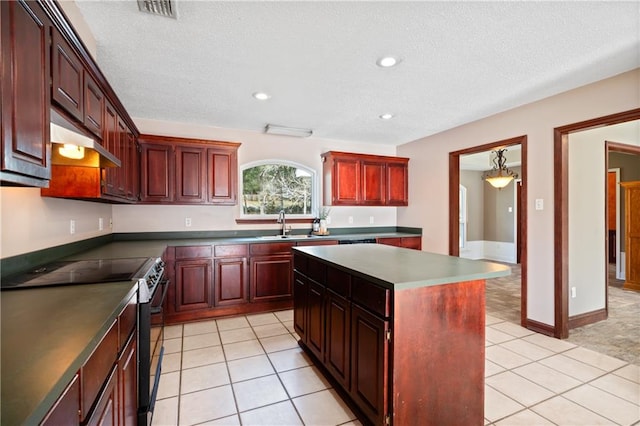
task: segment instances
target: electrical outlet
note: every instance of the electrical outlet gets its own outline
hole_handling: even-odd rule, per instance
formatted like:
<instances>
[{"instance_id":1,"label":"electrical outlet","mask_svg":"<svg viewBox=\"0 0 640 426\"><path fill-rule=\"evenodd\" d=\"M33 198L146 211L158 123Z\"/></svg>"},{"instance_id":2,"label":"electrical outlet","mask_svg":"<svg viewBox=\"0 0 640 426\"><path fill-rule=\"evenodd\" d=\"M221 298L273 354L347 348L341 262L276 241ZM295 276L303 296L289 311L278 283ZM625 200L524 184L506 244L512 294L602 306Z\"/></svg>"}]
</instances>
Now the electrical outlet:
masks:
<instances>
[{"instance_id":1,"label":"electrical outlet","mask_svg":"<svg viewBox=\"0 0 640 426\"><path fill-rule=\"evenodd\" d=\"M185 227L191 227L192 225L192 219L190 217L186 217L185 220Z\"/></svg>"},{"instance_id":2,"label":"electrical outlet","mask_svg":"<svg viewBox=\"0 0 640 426\"><path fill-rule=\"evenodd\" d=\"M70 221L70 233L71 235L75 234L76 230L76 221L72 219Z\"/></svg>"},{"instance_id":3,"label":"electrical outlet","mask_svg":"<svg viewBox=\"0 0 640 426\"><path fill-rule=\"evenodd\" d=\"M349 224L353 224L353 216L349 216L348 218L348 222Z\"/></svg>"},{"instance_id":4,"label":"electrical outlet","mask_svg":"<svg viewBox=\"0 0 640 426\"><path fill-rule=\"evenodd\" d=\"M104 228L104 220L101 216L98 221L98 227L101 232Z\"/></svg>"},{"instance_id":5,"label":"electrical outlet","mask_svg":"<svg viewBox=\"0 0 640 426\"><path fill-rule=\"evenodd\" d=\"M374 216L370 216L369 220L369 224L374 224Z\"/></svg>"},{"instance_id":6,"label":"electrical outlet","mask_svg":"<svg viewBox=\"0 0 640 426\"><path fill-rule=\"evenodd\" d=\"M543 199L535 199L535 209L538 210L543 210L544 208L544 204Z\"/></svg>"},{"instance_id":7,"label":"electrical outlet","mask_svg":"<svg viewBox=\"0 0 640 426\"><path fill-rule=\"evenodd\" d=\"M577 293L576 288L577 287L571 287L571 298L576 298Z\"/></svg>"}]
</instances>

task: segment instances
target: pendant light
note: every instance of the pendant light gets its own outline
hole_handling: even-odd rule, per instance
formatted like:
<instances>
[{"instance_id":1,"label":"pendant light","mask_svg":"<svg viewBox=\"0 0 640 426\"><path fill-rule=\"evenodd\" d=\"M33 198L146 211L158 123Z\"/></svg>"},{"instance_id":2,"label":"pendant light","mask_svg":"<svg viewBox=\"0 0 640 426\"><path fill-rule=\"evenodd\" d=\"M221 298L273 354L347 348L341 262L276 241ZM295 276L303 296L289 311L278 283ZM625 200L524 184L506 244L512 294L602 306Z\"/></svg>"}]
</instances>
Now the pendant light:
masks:
<instances>
[{"instance_id":1,"label":"pendant light","mask_svg":"<svg viewBox=\"0 0 640 426\"><path fill-rule=\"evenodd\" d=\"M506 158L504 154L508 149L500 149L491 152L494 154L492 161L494 165L492 169L483 173L482 178L494 187L498 189L501 189L507 186L513 179L518 177L518 175L506 167Z\"/></svg>"}]
</instances>

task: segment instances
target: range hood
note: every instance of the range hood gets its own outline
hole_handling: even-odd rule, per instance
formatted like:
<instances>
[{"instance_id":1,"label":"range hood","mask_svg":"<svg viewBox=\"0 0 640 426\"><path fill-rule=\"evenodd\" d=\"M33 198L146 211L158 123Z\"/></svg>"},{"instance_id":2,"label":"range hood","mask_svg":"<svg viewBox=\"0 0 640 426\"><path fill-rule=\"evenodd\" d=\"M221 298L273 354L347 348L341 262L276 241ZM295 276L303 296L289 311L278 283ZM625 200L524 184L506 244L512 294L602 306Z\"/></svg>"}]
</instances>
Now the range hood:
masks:
<instances>
[{"instance_id":1,"label":"range hood","mask_svg":"<svg viewBox=\"0 0 640 426\"><path fill-rule=\"evenodd\" d=\"M109 152L94 139L86 136L73 129L73 126L57 114L52 111L50 127L50 139L52 144L51 157L51 164L55 165L70 166L92 167L96 168L113 167L121 167L121 161ZM61 153L61 148L64 153L65 144L72 153L76 153L78 158L70 158Z\"/></svg>"}]
</instances>

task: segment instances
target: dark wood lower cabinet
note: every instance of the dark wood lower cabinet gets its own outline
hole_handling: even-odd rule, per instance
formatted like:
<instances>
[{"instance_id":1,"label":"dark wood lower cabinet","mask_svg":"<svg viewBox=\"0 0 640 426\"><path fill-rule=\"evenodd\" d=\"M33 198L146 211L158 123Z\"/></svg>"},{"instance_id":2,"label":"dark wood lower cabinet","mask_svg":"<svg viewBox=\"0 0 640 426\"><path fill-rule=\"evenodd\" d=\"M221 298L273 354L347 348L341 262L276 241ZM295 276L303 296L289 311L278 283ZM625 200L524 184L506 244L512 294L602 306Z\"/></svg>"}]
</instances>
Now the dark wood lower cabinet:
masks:
<instances>
[{"instance_id":1,"label":"dark wood lower cabinet","mask_svg":"<svg viewBox=\"0 0 640 426\"><path fill-rule=\"evenodd\" d=\"M307 338L306 342L309 349L320 359L324 358L324 320L325 322L324 307L325 287L311 279L309 281L307 299Z\"/></svg>"},{"instance_id":2,"label":"dark wood lower cabinet","mask_svg":"<svg viewBox=\"0 0 640 426\"><path fill-rule=\"evenodd\" d=\"M95 407L90 418L86 421L86 425L91 426L103 426L118 425L118 409L117 390L118 378L117 369L115 366L110 374L106 384L96 403Z\"/></svg>"},{"instance_id":3,"label":"dark wood lower cabinet","mask_svg":"<svg viewBox=\"0 0 640 426\"><path fill-rule=\"evenodd\" d=\"M350 355L351 351L350 344L351 305L348 300L329 289L326 289L326 309L325 366L330 371L334 378L340 382L345 388L349 388L351 379L350 374L350 368L351 364Z\"/></svg>"},{"instance_id":4,"label":"dark wood lower cabinet","mask_svg":"<svg viewBox=\"0 0 640 426\"><path fill-rule=\"evenodd\" d=\"M79 374L76 374L70 383L41 423L41 425L52 426L66 425L71 426L80 424L80 417L79 413L80 409L80 393Z\"/></svg>"},{"instance_id":5,"label":"dark wood lower cabinet","mask_svg":"<svg viewBox=\"0 0 640 426\"><path fill-rule=\"evenodd\" d=\"M271 301L291 299L292 295L292 255L272 255L268 256L251 257L250 261L251 267L251 301Z\"/></svg>"},{"instance_id":6,"label":"dark wood lower cabinet","mask_svg":"<svg viewBox=\"0 0 640 426\"><path fill-rule=\"evenodd\" d=\"M211 277L212 263L212 259L195 259L193 260L181 260L175 262L175 311L181 311L207 309L212 306L212 300L211 296L212 282Z\"/></svg>"},{"instance_id":7,"label":"dark wood lower cabinet","mask_svg":"<svg viewBox=\"0 0 640 426\"><path fill-rule=\"evenodd\" d=\"M119 411L120 419L119 424L125 426L133 426L137 424L137 380L138 376L137 361L137 344L136 333L133 332L118 361L119 406Z\"/></svg>"},{"instance_id":8,"label":"dark wood lower cabinet","mask_svg":"<svg viewBox=\"0 0 640 426\"><path fill-rule=\"evenodd\" d=\"M214 277L215 288L214 303L215 306L222 306L247 303L249 299L248 289L247 268L247 259L243 257L241 258L230 258L214 259L214 266L215 270Z\"/></svg>"},{"instance_id":9,"label":"dark wood lower cabinet","mask_svg":"<svg viewBox=\"0 0 640 426\"><path fill-rule=\"evenodd\" d=\"M356 304L352 304L351 311L351 340L352 362L351 387L350 393L355 402L374 423L380 425L385 423L385 418L388 413L387 395L388 367L388 341L386 335L389 326L389 322L379 318L360 307Z\"/></svg>"}]
</instances>

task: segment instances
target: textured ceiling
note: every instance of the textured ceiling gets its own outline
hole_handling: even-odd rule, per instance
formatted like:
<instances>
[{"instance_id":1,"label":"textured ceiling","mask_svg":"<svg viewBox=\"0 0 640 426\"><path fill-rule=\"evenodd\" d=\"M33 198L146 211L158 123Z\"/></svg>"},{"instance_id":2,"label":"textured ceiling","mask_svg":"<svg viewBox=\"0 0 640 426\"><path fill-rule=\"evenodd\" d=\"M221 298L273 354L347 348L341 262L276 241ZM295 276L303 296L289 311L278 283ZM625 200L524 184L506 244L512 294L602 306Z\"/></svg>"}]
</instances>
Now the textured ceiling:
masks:
<instances>
[{"instance_id":1,"label":"textured ceiling","mask_svg":"<svg viewBox=\"0 0 640 426\"><path fill-rule=\"evenodd\" d=\"M331 2L311 1L285 2L177 1L178 20L139 13L136 1L78 1L77 5L97 40L97 61L132 116L232 128L262 131L267 123L313 129L314 137L396 145L433 134L480 118L627 71L640 66L640 2ZM385 55L394 55L402 60L395 68L378 68L375 61ZM267 101L259 101L250 96L260 90L272 95ZM378 119L383 112L396 115L391 121Z\"/></svg>"}]
</instances>

